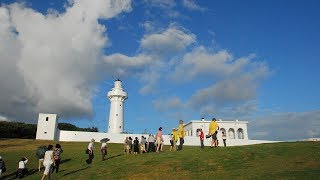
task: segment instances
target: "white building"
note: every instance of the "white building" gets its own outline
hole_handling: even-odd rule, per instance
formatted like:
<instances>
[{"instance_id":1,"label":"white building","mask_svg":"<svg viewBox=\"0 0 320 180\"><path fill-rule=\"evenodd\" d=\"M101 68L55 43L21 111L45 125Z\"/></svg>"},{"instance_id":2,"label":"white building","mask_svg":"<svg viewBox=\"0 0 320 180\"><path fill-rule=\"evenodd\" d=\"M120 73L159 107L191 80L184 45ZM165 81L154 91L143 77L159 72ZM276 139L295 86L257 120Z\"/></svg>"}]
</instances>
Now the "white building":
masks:
<instances>
[{"instance_id":1,"label":"white building","mask_svg":"<svg viewBox=\"0 0 320 180\"><path fill-rule=\"evenodd\" d=\"M58 122L57 121L58 118L56 114L46 114L40 113L38 119L37 130L36 139L49 140L53 140L58 139L59 134L57 131Z\"/></svg>"},{"instance_id":2,"label":"white building","mask_svg":"<svg viewBox=\"0 0 320 180\"><path fill-rule=\"evenodd\" d=\"M237 121L239 120L231 121L227 121L223 120L223 122L221 119L217 121L220 129L218 132L218 136L219 134L221 135L223 131L226 135L228 139L237 139L248 140L248 136L247 127L248 122L246 121ZM199 129L203 129L204 134L208 134L209 132L209 126L211 122L211 121L203 119L201 120L192 120L184 125L184 129L187 137L188 136L198 137L198 133Z\"/></svg>"},{"instance_id":3,"label":"white building","mask_svg":"<svg viewBox=\"0 0 320 180\"><path fill-rule=\"evenodd\" d=\"M111 104L110 105L109 122L108 129L108 133L122 133L124 128L124 110L123 106L124 102L128 97L127 93L124 90L123 91L121 79L120 81L119 79L114 82L114 88L110 89L112 90L108 92L107 96L109 99Z\"/></svg>"}]
</instances>

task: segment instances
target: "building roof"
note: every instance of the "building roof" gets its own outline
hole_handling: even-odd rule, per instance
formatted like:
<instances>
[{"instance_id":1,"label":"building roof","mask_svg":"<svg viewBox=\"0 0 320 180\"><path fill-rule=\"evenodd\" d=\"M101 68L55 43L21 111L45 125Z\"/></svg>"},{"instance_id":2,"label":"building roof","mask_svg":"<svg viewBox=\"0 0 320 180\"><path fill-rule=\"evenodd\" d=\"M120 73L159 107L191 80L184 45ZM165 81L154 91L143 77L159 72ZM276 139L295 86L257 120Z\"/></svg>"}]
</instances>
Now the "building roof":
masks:
<instances>
[{"instance_id":1,"label":"building roof","mask_svg":"<svg viewBox=\"0 0 320 180\"><path fill-rule=\"evenodd\" d=\"M249 122L247 121L230 120L224 121L220 120L215 121L218 123L235 123L242 124L246 124ZM203 120L205 121L199 120L192 120L187 123L182 126L186 126L192 123L208 123L212 122L211 120L209 121Z\"/></svg>"}]
</instances>

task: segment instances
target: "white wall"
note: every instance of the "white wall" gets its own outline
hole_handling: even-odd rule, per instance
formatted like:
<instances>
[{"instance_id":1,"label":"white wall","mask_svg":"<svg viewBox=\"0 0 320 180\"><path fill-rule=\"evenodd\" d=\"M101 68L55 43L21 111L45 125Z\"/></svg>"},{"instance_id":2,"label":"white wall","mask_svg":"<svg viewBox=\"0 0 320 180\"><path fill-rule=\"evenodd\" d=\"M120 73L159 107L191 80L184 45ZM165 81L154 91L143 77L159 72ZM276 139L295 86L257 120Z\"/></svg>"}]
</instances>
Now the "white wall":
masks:
<instances>
[{"instance_id":1,"label":"white wall","mask_svg":"<svg viewBox=\"0 0 320 180\"><path fill-rule=\"evenodd\" d=\"M110 139L109 143L124 143L125 138L129 136L133 138L138 137L139 141L140 141L142 135L148 138L149 134L111 134L107 133L91 132L69 131L59 131L59 140L62 141L70 141L85 142L89 142L92 138L96 140L96 142L98 142L103 138L108 138ZM276 142L274 141L260 141L256 140L238 139L227 139L227 146L232 146L247 145L252 144L269 143ZM200 141L199 137L195 137L187 136L185 138L185 144L183 145L196 146L200 146ZM166 145L170 145L169 136L170 135L163 135L164 143ZM209 138L204 140L205 147L206 146L210 146L211 140L211 138ZM218 138L219 142L219 146L223 146L223 142L220 136Z\"/></svg>"},{"instance_id":2,"label":"white wall","mask_svg":"<svg viewBox=\"0 0 320 180\"><path fill-rule=\"evenodd\" d=\"M98 142L103 138L109 138L111 143L124 143L125 138L130 136L134 139L136 136L140 140L142 135L148 138L149 134L124 134L108 133L92 132L70 131L66 131L57 129L57 114L39 114L38 125L36 139L49 140L65 141L88 142L93 138ZM202 124L196 123L191 123L190 128L192 128L192 136L185 136L185 145L196 146L200 146L200 139L196 135L196 129L200 127L203 129L205 134L208 134L209 123ZM248 140L248 136L246 134L244 139L231 139L227 138L227 146L236 146L253 144L268 143L277 142L275 141L253 140ZM243 128L244 132L247 132L246 123L234 123L230 122L222 124L218 122L219 126L224 127L227 131L229 127L234 127L236 132L237 127ZM163 135L164 143L166 145L170 145L169 135ZM221 136L221 131L218 134L219 145L223 147L223 142ZM211 142L211 138L209 138L204 140L205 146L210 146ZM187 128L190 126L186 126L184 130L191 130ZM205 125L202 128L201 125Z\"/></svg>"}]
</instances>

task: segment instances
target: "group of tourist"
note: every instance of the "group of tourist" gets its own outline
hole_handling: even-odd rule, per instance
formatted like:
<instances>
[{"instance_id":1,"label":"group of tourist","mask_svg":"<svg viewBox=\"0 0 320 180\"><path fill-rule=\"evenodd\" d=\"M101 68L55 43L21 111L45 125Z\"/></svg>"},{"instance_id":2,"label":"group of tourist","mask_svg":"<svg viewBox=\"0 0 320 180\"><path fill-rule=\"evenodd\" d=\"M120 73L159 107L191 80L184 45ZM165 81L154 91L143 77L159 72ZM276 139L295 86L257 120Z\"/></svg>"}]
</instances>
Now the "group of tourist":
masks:
<instances>
[{"instance_id":1,"label":"group of tourist","mask_svg":"<svg viewBox=\"0 0 320 180\"><path fill-rule=\"evenodd\" d=\"M56 144L55 148L54 149L53 145L44 146L40 146L37 148L36 155L38 159L38 170L41 171L41 164L45 167L43 175L41 179L43 180L47 176L48 176L50 180L50 176L54 171L58 174L61 157L61 154L63 151L60 144ZM28 169L27 168L27 164L30 160L26 157L22 157L18 163L18 168L15 174L17 179L18 178L22 178L28 175L29 173ZM0 178L2 174L2 173L6 171L6 168L5 163L1 156L0 157Z\"/></svg>"},{"instance_id":2,"label":"group of tourist","mask_svg":"<svg viewBox=\"0 0 320 180\"><path fill-rule=\"evenodd\" d=\"M130 153L136 154L150 152L154 152L158 153L163 151L164 140L163 138L162 127L160 127L155 135L151 134L150 133L148 139L145 138L147 137L141 136L140 142L138 138L136 136L134 141L131 137L126 137L124 141L124 153L127 154L132 154ZM172 132L170 135L170 151L181 150L183 146L184 142L184 137L185 135L183 127L183 122L181 119L180 122L178 129L174 128L173 127ZM178 147L176 145L178 141L178 139L180 143Z\"/></svg>"},{"instance_id":3,"label":"group of tourist","mask_svg":"<svg viewBox=\"0 0 320 180\"><path fill-rule=\"evenodd\" d=\"M133 141L132 137L126 137L124 141L124 154L135 154L151 152L159 152L163 151L164 141L162 131L162 127L160 127L155 135L149 133L149 137L141 136L140 141L136 136ZM41 163L45 167L44 174L43 172L42 180L47 176L50 178L51 173L55 172L58 173L59 169L60 161L61 157L60 156L63 151L60 144L56 144L55 148L51 145L46 146L38 147L36 155L38 156L39 163L38 170L41 171ZM169 137L170 141L170 151L181 151L183 148L185 134L183 126L183 121L180 119L178 128L173 128L171 133ZM211 144L210 148L218 147L218 142L217 135L219 128L218 124L215 118L213 118L209 126L209 133L205 138L212 138ZM18 164L18 168L15 176L21 178L28 174L28 171L25 165L29 162L27 157L22 157ZM88 157L86 161L87 164L91 164L94 157L94 142L96 141L92 138L86 150ZM101 148L102 160L105 160L105 156L107 155L107 141L102 141ZM200 147L204 149L204 139L205 135L202 129L199 130L200 143ZM6 171L6 167L4 161L0 155L0 174ZM225 147L226 145L226 136L224 132L222 132L222 138ZM179 145L177 145L179 140Z\"/></svg>"},{"instance_id":4,"label":"group of tourist","mask_svg":"<svg viewBox=\"0 0 320 180\"><path fill-rule=\"evenodd\" d=\"M46 176L48 176L50 180L51 173L52 173L55 171L57 174L59 170L59 167L61 158L61 154L63 151L60 144L56 144L55 148L53 148L53 145L48 145L47 150L48 151L45 151L43 158L43 165L45 168L44 173L41 180L45 179ZM41 161L40 158L39 160ZM39 171L41 170L40 168Z\"/></svg>"}]
</instances>

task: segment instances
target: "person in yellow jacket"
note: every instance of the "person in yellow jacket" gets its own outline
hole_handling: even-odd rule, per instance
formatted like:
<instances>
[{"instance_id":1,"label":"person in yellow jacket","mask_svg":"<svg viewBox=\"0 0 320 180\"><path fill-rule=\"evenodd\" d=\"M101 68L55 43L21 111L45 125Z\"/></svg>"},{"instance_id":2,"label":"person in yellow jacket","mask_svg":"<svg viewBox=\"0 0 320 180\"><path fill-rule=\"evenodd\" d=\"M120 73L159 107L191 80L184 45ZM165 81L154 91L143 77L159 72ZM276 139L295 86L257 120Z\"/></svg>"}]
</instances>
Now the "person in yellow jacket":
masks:
<instances>
[{"instance_id":1,"label":"person in yellow jacket","mask_svg":"<svg viewBox=\"0 0 320 180\"><path fill-rule=\"evenodd\" d=\"M172 134L173 146L173 151L176 151L177 150L176 143L178 142L179 138L178 134L177 129L173 128L172 130Z\"/></svg>"},{"instance_id":2,"label":"person in yellow jacket","mask_svg":"<svg viewBox=\"0 0 320 180\"><path fill-rule=\"evenodd\" d=\"M219 127L217 123L215 118L212 118L212 121L209 126L209 135L211 135L212 139L211 144L211 149L213 146L213 144L216 148L217 146L217 142L218 144L217 137L217 130L219 130Z\"/></svg>"},{"instance_id":3,"label":"person in yellow jacket","mask_svg":"<svg viewBox=\"0 0 320 180\"><path fill-rule=\"evenodd\" d=\"M183 126L183 121L181 120L178 122L180 123L178 128L178 132L179 140L180 143L178 147L178 150L182 150L184 142L184 138L185 134Z\"/></svg>"}]
</instances>

